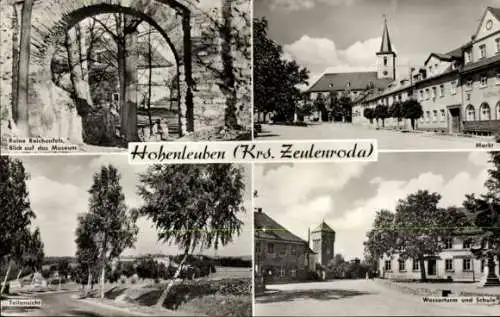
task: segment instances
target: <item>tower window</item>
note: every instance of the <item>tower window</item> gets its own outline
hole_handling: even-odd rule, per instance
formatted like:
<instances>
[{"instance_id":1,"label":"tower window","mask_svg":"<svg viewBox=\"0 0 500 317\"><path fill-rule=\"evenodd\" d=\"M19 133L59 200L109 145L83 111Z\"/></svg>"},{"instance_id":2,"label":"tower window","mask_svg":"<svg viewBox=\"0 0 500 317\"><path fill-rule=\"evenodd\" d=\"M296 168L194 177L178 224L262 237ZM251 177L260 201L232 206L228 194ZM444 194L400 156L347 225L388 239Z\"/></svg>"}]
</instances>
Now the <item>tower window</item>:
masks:
<instances>
[{"instance_id":1,"label":"tower window","mask_svg":"<svg viewBox=\"0 0 500 317\"><path fill-rule=\"evenodd\" d=\"M387 57L384 57L384 66L387 66L388 62L388 61Z\"/></svg>"}]
</instances>

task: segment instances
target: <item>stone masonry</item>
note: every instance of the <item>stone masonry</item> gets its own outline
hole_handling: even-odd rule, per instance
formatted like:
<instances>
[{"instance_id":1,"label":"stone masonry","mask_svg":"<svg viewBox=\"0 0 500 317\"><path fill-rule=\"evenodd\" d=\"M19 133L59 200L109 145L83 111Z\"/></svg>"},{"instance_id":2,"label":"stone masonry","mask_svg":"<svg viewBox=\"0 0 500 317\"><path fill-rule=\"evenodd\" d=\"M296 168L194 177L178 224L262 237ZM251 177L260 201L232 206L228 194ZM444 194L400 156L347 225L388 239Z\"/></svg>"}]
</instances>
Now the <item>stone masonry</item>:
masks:
<instances>
[{"instance_id":1,"label":"stone masonry","mask_svg":"<svg viewBox=\"0 0 500 317\"><path fill-rule=\"evenodd\" d=\"M61 137L76 143L82 143L82 130L81 117L75 104L67 93L54 84L51 77L51 62L56 48L64 42L65 32L77 23L86 18L98 14L120 12L141 17L156 28L167 40L176 58L179 82L180 121L182 133L207 127L223 126L226 98L216 84L222 80L218 74L205 65L193 61L192 52L207 50L196 46L202 44L200 40L201 30L220 18L199 8L193 1L187 0L35 0L32 16L31 29L31 48L29 66L29 123L30 136ZM1 78L1 98L2 140L4 144L4 136L16 135L12 105L14 83L12 74L15 69L13 54L19 43L15 41L21 29L13 27L15 22L20 21L21 1L7 0L2 3L0 33L1 37L0 56ZM221 59L219 52L220 41L215 40L210 45L217 46L204 57L212 60L211 66L220 69ZM245 115L251 113L248 102L248 109L240 109L242 125L249 127L250 119ZM245 63L243 56L235 56L239 64ZM250 77L250 66L247 75Z\"/></svg>"}]
</instances>

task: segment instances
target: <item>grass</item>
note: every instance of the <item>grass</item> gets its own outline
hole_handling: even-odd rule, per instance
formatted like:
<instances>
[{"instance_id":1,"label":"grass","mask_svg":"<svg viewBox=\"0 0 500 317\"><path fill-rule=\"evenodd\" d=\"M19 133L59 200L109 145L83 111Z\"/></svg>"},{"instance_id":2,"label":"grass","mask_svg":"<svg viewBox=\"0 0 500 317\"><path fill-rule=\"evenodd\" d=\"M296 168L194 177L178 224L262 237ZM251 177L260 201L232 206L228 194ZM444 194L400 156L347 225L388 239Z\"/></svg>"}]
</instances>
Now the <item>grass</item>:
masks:
<instances>
[{"instance_id":1,"label":"grass","mask_svg":"<svg viewBox=\"0 0 500 317\"><path fill-rule=\"evenodd\" d=\"M174 285L163 305L166 309L198 313L211 316L252 316L252 305L251 278L247 278L229 278L218 280L201 280L187 281L180 283ZM152 289L145 290L143 294L135 299L134 302L142 306L154 306L166 284L161 285L157 285Z\"/></svg>"},{"instance_id":2,"label":"grass","mask_svg":"<svg viewBox=\"0 0 500 317\"><path fill-rule=\"evenodd\" d=\"M202 313L209 316L233 316L235 317L252 316L252 301L250 297L246 296L233 296L229 295L225 296L217 295L209 295L193 299L193 300L181 306L181 309L186 311Z\"/></svg>"}]
</instances>

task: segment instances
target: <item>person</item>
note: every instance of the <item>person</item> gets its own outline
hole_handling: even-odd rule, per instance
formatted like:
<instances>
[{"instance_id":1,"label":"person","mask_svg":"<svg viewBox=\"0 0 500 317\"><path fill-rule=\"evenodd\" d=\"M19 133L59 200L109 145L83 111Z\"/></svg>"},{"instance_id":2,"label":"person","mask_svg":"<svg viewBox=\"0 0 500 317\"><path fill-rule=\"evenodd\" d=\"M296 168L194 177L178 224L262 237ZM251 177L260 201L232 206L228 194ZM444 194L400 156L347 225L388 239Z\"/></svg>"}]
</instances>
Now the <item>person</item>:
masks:
<instances>
[{"instance_id":1,"label":"person","mask_svg":"<svg viewBox=\"0 0 500 317\"><path fill-rule=\"evenodd\" d=\"M169 139L169 132L167 119L166 118L162 118L164 119L159 120L160 134L160 139L164 141Z\"/></svg>"}]
</instances>

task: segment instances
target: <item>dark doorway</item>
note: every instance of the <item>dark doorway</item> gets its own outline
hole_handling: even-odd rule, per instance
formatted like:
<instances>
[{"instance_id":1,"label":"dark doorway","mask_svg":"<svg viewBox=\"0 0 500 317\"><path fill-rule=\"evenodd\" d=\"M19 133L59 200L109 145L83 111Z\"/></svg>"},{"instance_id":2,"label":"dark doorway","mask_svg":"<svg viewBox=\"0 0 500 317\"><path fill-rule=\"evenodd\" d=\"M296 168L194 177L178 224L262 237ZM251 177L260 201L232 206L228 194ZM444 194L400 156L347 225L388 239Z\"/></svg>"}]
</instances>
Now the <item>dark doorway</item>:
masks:
<instances>
[{"instance_id":1,"label":"dark doorway","mask_svg":"<svg viewBox=\"0 0 500 317\"><path fill-rule=\"evenodd\" d=\"M437 272L436 271L436 260L434 259L429 259L428 262L428 275L431 276L435 276Z\"/></svg>"},{"instance_id":2,"label":"dark doorway","mask_svg":"<svg viewBox=\"0 0 500 317\"><path fill-rule=\"evenodd\" d=\"M450 108L449 110L451 118L450 123L450 132L453 133L459 133L460 131L460 108Z\"/></svg>"}]
</instances>

